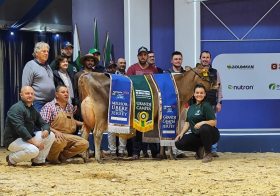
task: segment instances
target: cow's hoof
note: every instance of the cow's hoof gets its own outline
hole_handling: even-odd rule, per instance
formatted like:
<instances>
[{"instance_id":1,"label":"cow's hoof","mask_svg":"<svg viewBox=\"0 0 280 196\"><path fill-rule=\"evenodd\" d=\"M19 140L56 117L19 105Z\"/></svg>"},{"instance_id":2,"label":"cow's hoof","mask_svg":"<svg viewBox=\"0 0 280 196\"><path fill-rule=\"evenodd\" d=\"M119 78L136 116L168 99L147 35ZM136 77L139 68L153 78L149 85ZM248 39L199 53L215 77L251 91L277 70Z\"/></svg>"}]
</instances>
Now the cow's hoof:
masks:
<instances>
[{"instance_id":1,"label":"cow's hoof","mask_svg":"<svg viewBox=\"0 0 280 196\"><path fill-rule=\"evenodd\" d=\"M159 157L161 159L167 159L167 155L165 154L159 154L158 158Z\"/></svg>"},{"instance_id":2,"label":"cow's hoof","mask_svg":"<svg viewBox=\"0 0 280 196\"><path fill-rule=\"evenodd\" d=\"M91 161L89 160L91 159L87 158L82 157L84 163L87 163Z\"/></svg>"},{"instance_id":3,"label":"cow's hoof","mask_svg":"<svg viewBox=\"0 0 280 196\"><path fill-rule=\"evenodd\" d=\"M177 160L178 159L187 158L187 156L183 153L176 155Z\"/></svg>"},{"instance_id":4,"label":"cow's hoof","mask_svg":"<svg viewBox=\"0 0 280 196\"><path fill-rule=\"evenodd\" d=\"M176 156L172 155L170 155L170 160L178 160L178 158Z\"/></svg>"},{"instance_id":5,"label":"cow's hoof","mask_svg":"<svg viewBox=\"0 0 280 196\"><path fill-rule=\"evenodd\" d=\"M102 164L104 164L104 161L101 159L96 159L97 163Z\"/></svg>"},{"instance_id":6,"label":"cow's hoof","mask_svg":"<svg viewBox=\"0 0 280 196\"><path fill-rule=\"evenodd\" d=\"M160 160L158 161L163 160L163 156L160 154L155 154L157 155L152 155L152 158L155 160Z\"/></svg>"}]
</instances>

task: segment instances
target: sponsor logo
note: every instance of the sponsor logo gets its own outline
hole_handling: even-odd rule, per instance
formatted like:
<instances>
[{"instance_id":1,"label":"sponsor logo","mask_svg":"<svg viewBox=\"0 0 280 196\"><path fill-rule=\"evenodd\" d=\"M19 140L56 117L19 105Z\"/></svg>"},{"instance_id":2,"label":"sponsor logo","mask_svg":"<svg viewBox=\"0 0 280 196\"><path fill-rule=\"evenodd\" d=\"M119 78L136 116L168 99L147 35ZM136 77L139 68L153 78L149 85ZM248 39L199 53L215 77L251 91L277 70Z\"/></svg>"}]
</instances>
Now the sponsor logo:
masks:
<instances>
[{"instance_id":1,"label":"sponsor logo","mask_svg":"<svg viewBox=\"0 0 280 196\"><path fill-rule=\"evenodd\" d=\"M231 90L253 90L254 89L254 85L228 85L228 89Z\"/></svg>"},{"instance_id":2,"label":"sponsor logo","mask_svg":"<svg viewBox=\"0 0 280 196\"><path fill-rule=\"evenodd\" d=\"M274 63L272 63L271 66L271 70L275 70L280 69L280 64Z\"/></svg>"},{"instance_id":3,"label":"sponsor logo","mask_svg":"<svg viewBox=\"0 0 280 196\"><path fill-rule=\"evenodd\" d=\"M272 90L280 90L280 84L272 83L269 84L269 89Z\"/></svg>"},{"instance_id":4,"label":"sponsor logo","mask_svg":"<svg viewBox=\"0 0 280 196\"><path fill-rule=\"evenodd\" d=\"M254 69L254 65L242 65L232 64L234 65L230 64L226 66L228 67L227 68L230 70L234 70L232 69L239 70L253 70Z\"/></svg>"}]
</instances>

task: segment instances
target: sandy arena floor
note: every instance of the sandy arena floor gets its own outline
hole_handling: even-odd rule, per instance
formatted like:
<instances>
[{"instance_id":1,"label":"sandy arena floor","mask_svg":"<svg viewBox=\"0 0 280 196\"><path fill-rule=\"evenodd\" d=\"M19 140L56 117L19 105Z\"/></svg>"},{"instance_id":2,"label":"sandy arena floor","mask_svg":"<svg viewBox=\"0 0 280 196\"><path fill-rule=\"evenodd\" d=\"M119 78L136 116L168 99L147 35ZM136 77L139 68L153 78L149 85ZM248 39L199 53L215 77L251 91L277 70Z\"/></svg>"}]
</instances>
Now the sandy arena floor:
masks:
<instances>
[{"instance_id":1,"label":"sandy arena floor","mask_svg":"<svg viewBox=\"0 0 280 196\"><path fill-rule=\"evenodd\" d=\"M220 157L211 162L206 164L194 159L193 154L189 154L188 158L175 161L169 160L158 161L154 160L127 161L106 159L104 164L99 164L94 160L85 164L82 163L82 159L78 158L71 160L66 164L60 165L49 165L41 167L31 167L29 163L22 163L15 167L8 167L5 161L7 150L0 148L0 194L5 196L24 195L93 195L158 195L162 196L181 195L246 195L254 195L265 196L280 195L280 153L220 153Z\"/></svg>"}]
</instances>

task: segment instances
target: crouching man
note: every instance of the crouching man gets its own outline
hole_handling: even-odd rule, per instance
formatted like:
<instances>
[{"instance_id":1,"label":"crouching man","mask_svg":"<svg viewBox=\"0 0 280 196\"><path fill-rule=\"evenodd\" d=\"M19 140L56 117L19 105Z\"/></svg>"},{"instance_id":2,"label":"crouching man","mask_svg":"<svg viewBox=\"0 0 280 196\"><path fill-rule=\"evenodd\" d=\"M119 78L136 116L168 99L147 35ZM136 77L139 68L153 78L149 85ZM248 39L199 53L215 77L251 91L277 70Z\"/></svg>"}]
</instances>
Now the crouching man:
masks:
<instances>
[{"instance_id":1,"label":"crouching man","mask_svg":"<svg viewBox=\"0 0 280 196\"><path fill-rule=\"evenodd\" d=\"M48 124L44 121L40 115L32 105L35 97L33 88L29 86L23 86L20 93L21 100L19 101L10 108L7 114L5 129L4 134L4 144L7 149L13 153L7 155L6 160L9 166L14 166L20 162L31 161L33 166L38 166L45 165L45 161L51 147L55 139L54 133L50 132L50 128ZM41 129L41 131L36 131L39 130Z\"/></svg>"},{"instance_id":2,"label":"crouching man","mask_svg":"<svg viewBox=\"0 0 280 196\"><path fill-rule=\"evenodd\" d=\"M41 116L46 122L50 124L50 129L55 135L55 140L51 148L48 157L47 155L47 160L51 163L56 164L64 162L68 159L87 150L89 146L88 141L74 134L77 126L81 126L82 122L78 121L73 118L74 109L73 105L68 102L69 98L69 94L67 86L57 86L54 100L45 104L41 111Z\"/></svg>"}]
</instances>

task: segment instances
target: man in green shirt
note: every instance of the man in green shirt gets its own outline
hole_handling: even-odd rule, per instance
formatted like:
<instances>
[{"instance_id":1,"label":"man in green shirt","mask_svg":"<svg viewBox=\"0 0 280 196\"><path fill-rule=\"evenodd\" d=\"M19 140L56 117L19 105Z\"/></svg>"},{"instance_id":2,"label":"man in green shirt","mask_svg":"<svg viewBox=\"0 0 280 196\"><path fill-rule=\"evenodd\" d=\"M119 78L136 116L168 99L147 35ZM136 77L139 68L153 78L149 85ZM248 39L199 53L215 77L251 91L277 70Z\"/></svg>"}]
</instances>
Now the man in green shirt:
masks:
<instances>
[{"instance_id":1,"label":"man in green shirt","mask_svg":"<svg viewBox=\"0 0 280 196\"><path fill-rule=\"evenodd\" d=\"M40 115L32 105L35 97L33 88L29 86L23 86L20 93L21 100L19 101L10 108L7 114L6 123L4 133L4 144L7 149L13 153L7 155L6 160L9 166L15 166L18 162L31 161L33 166L38 166L45 165L45 160L53 143L55 139L55 135L51 132L48 124L44 121ZM40 128L41 131L36 131L34 127Z\"/></svg>"}]
</instances>

